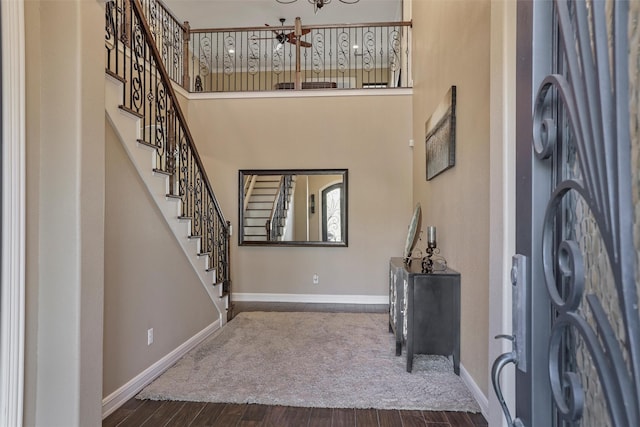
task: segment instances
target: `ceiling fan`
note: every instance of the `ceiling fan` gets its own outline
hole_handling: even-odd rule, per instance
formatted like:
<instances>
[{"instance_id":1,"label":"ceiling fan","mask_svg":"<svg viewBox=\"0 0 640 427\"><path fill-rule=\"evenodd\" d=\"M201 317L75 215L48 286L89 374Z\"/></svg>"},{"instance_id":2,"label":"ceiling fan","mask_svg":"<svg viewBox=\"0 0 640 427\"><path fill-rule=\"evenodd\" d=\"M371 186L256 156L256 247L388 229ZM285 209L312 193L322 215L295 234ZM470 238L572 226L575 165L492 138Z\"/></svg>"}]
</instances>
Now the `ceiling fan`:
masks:
<instances>
[{"instance_id":1,"label":"ceiling fan","mask_svg":"<svg viewBox=\"0 0 640 427\"><path fill-rule=\"evenodd\" d=\"M308 48L313 45L309 42L304 41L299 38L307 34L312 30L308 29L301 29L300 19L296 17L296 23L295 30L288 33L285 33L283 29L279 31L272 29L273 33L276 35L275 38L278 42L278 47L280 47L286 42L295 45L299 39L300 46L303 47ZM285 18L280 18L279 20L281 23L281 27L284 27ZM264 26L270 27L269 23Z\"/></svg>"}]
</instances>

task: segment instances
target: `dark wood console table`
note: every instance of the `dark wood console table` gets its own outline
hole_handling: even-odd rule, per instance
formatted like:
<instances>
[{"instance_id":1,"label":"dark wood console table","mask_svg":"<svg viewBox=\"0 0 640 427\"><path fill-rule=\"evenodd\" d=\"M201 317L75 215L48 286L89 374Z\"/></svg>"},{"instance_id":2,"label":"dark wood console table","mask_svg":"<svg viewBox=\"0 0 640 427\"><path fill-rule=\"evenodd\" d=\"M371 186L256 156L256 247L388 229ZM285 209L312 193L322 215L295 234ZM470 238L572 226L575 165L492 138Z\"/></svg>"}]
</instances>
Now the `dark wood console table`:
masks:
<instances>
[{"instance_id":1,"label":"dark wood console table","mask_svg":"<svg viewBox=\"0 0 640 427\"><path fill-rule=\"evenodd\" d=\"M422 273L421 259L414 259L410 265L405 264L403 258L391 258L389 273L390 295L389 312L389 330L394 333L396 342L396 356L401 355L403 344L406 344L407 371L412 372L413 356L417 354L430 354L452 356L455 374L459 375L460 351L460 274L452 269L439 270L429 273Z\"/></svg>"}]
</instances>

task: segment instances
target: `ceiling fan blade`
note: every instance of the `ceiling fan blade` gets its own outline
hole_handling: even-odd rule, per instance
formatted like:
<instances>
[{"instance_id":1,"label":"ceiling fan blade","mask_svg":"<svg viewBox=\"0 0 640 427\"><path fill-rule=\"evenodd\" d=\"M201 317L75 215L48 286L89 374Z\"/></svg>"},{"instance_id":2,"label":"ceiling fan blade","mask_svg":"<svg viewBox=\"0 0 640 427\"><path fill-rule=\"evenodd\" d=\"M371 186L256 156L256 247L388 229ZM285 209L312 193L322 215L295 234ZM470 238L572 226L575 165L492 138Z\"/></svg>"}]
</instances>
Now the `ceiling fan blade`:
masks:
<instances>
[{"instance_id":1,"label":"ceiling fan blade","mask_svg":"<svg viewBox=\"0 0 640 427\"><path fill-rule=\"evenodd\" d=\"M310 33L311 31L311 29L307 28L305 29L303 29L301 33L302 36L303 34L303 36Z\"/></svg>"},{"instance_id":2,"label":"ceiling fan blade","mask_svg":"<svg viewBox=\"0 0 640 427\"><path fill-rule=\"evenodd\" d=\"M295 45L297 40L297 39L294 34L291 33L287 35L287 37L286 41L291 44ZM312 46L312 44L308 42L301 40L300 41L300 46L303 47L307 47L307 48Z\"/></svg>"},{"instance_id":3,"label":"ceiling fan blade","mask_svg":"<svg viewBox=\"0 0 640 427\"><path fill-rule=\"evenodd\" d=\"M294 44L296 43L296 38L294 34L292 33L290 33L286 35L286 39L289 43Z\"/></svg>"}]
</instances>

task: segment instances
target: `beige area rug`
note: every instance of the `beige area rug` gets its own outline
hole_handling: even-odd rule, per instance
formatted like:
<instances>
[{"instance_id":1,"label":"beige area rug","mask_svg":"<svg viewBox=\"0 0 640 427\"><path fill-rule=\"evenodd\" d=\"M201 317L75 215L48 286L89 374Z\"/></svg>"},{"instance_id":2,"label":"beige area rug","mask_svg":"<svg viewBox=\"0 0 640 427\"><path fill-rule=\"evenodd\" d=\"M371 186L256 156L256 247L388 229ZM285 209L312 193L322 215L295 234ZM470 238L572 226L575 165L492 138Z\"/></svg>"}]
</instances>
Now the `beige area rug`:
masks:
<instances>
[{"instance_id":1,"label":"beige area rug","mask_svg":"<svg viewBox=\"0 0 640 427\"><path fill-rule=\"evenodd\" d=\"M263 404L308 407L396 409L479 412L479 407L461 379L453 373L452 364L448 358L440 356L415 356L412 373L406 372L406 358L395 356L395 342L392 334L388 332L388 315L376 313L258 312L243 312L185 356L136 396L141 399Z\"/></svg>"}]
</instances>

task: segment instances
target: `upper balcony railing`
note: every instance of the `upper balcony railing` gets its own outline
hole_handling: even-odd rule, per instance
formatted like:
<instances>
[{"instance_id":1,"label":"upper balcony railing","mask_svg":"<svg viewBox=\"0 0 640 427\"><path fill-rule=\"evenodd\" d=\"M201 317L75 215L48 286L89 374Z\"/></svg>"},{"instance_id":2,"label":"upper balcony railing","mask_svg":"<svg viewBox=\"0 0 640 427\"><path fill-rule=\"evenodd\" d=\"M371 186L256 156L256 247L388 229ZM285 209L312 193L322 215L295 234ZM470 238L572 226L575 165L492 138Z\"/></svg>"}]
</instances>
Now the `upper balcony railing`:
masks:
<instances>
[{"instance_id":1,"label":"upper balcony railing","mask_svg":"<svg viewBox=\"0 0 640 427\"><path fill-rule=\"evenodd\" d=\"M295 26L191 30L189 48L190 90L195 92L266 91L285 89L308 89L331 88L348 89L409 87L408 63L410 22L356 24L350 25L302 26L298 19Z\"/></svg>"},{"instance_id":2,"label":"upper balcony railing","mask_svg":"<svg viewBox=\"0 0 640 427\"><path fill-rule=\"evenodd\" d=\"M191 92L237 92L327 88L348 89L379 88L410 88L409 62L411 22L389 22L343 25L303 26L298 17L293 26L283 26L212 29L190 29L188 22L183 23L159 0L141 0L141 4L170 78Z\"/></svg>"}]
</instances>

